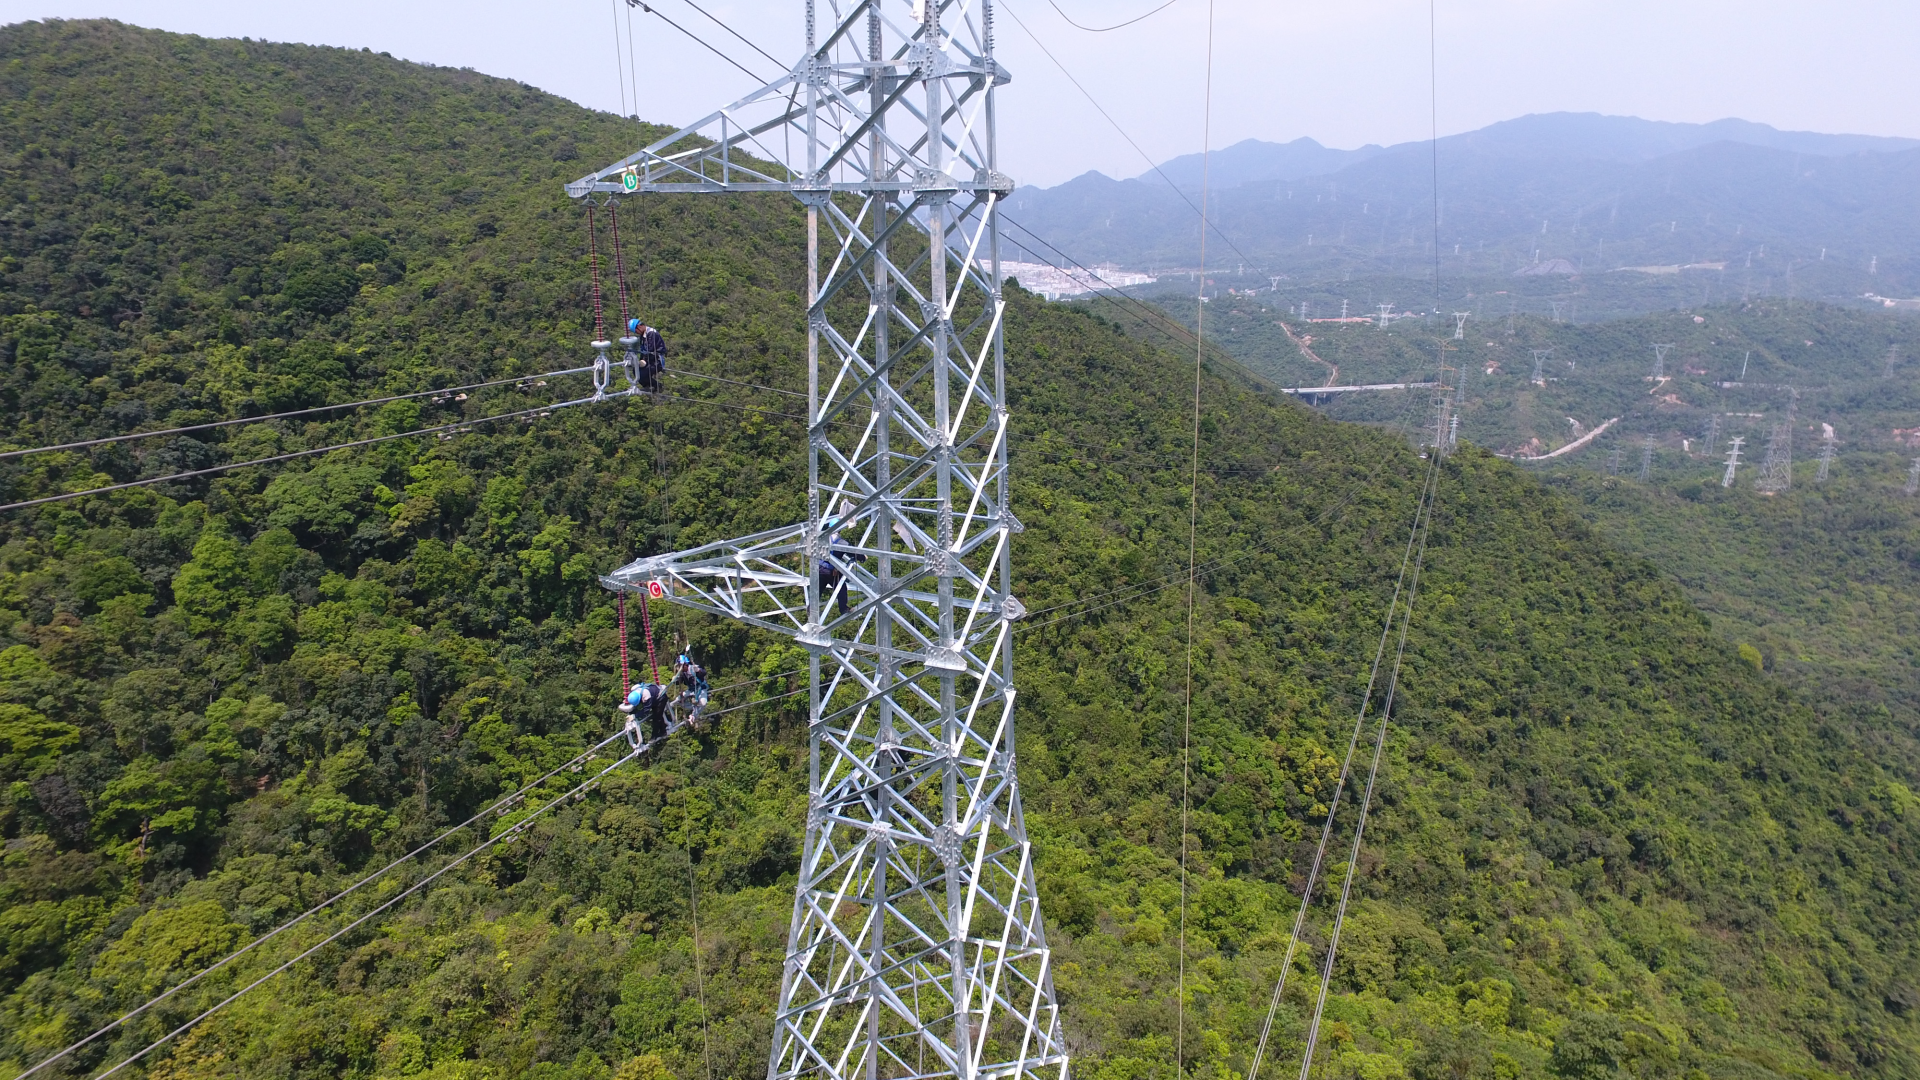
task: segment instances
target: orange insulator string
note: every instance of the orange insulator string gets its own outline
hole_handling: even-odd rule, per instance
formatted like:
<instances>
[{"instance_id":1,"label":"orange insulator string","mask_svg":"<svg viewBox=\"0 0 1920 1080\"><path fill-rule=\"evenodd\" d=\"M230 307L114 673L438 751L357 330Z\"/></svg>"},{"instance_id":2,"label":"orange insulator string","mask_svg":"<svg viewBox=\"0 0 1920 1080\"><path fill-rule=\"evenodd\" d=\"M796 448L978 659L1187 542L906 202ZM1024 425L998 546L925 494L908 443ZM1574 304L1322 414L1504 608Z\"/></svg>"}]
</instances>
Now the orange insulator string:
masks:
<instances>
[{"instance_id":1,"label":"orange insulator string","mask_svg":"<svg viewBox=\"0 0 1920 1080\"><path fill-rule=\"evenodd\" d=\"M630 685L628 655L627 624L624 597L624 592L617 593L618 630L620 661L621 668L620 695L624 698Z\"/></svg>"},{"instance_id":2,"label":"orange insulator string","mask_svg":"<svg viewBox=\"0 0 1920 1080\"><path fill-rule=\"evenodd\" d=\"M618 223L617 208L609 203L609 213L614 251L616 275L616 286L620 310L620 332L624 337L631 316L629 305L629 290Z\"/></svg>"},{"instance_id":3,"label":"orange insulator string","mask_svg":"<svg viewBox=\"0 0 1920 1080\"><path fill-rule=\"evenodd\" d=\"M594 317L594 341L605 341L603 305L597 258L597 232L594 206L589 196L587 221L589 244L589 261L591 293Z\"/></svg>"},{"instance_id":4,"label":"orange insulator string","mask_svg":"<svg viewBox=\"0 0 1920 1080\"><path fill-rule=\"evenodd\" d=\"M643 629L653 681L656 685L660 683L658 666L650 624L650 600L643 594L642 603L642 609Z\"/></svg>"}]
</instances>

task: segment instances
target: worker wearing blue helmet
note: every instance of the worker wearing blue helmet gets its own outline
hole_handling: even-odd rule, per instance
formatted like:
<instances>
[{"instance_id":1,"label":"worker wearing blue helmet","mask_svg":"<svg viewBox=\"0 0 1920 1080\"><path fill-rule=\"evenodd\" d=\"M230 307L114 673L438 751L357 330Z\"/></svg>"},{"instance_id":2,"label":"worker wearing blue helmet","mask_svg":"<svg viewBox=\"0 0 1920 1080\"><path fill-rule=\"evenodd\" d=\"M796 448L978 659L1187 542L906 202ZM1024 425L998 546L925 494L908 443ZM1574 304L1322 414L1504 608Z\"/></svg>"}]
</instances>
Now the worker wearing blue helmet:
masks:
<instances>
[{"instance_id":1,"label":"worker wearing blue helmet","mask_svg":"<svg viewBox=\"0 0 1920 1080\"><path fill-rule=\"evenodd\" d=\"M627 324L627 336L636 342L635 349L640 361L640 385L642 389L651 392L661 389L659 379L664 372L667 349L659 330L646 324L638 318L631 318Z\"/></svg>"}]
</instances>

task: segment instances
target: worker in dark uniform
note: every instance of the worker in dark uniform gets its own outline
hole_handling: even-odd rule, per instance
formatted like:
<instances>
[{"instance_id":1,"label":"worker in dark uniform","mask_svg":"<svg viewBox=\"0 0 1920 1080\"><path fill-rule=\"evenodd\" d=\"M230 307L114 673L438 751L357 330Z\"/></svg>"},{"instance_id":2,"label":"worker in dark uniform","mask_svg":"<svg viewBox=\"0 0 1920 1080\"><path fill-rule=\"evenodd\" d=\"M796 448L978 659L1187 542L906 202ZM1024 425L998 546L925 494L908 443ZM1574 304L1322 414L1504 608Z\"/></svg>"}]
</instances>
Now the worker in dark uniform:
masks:
<instances>
[{"instance_id":1,"label":"worker in dark uniform","mask_svg":"<svg viewBox=\"0 0 1920 1080\"><path fill-rule=\"evenodd\" d=\"M662 336L658 330L635 318L628 321L628 336L635 339L637 343L635 348L640 360L640 384L642 389L649 392L658 392L661 388L660 378L664 373L667 350Z\"/></svg>"},{"instance_id":2,"label":"worker in dark uniform","mask_svg":"<svg viewBox=\"0 0 1920 1080\"><path fill-rule=\"evenodd\" d=\"M668 721L670 702L668 687L652 683L635 683L620 707L621 711L634 717L636 721L645 723L648 743L659 743L668 735Z\"/></svg>"},{"instance_id":3,"label":"worker in dark uniform","mask_svg":"<svg viewBox=\"0 0 1920 1080\"><path fill-rule=\"evenodd\" d=\"M678 656L674 681L676 685L684 686L697 705L704 706L707 702L709 691L705 667L692 659L689 650L683 650Z\"/></svg>"}]
</instances>

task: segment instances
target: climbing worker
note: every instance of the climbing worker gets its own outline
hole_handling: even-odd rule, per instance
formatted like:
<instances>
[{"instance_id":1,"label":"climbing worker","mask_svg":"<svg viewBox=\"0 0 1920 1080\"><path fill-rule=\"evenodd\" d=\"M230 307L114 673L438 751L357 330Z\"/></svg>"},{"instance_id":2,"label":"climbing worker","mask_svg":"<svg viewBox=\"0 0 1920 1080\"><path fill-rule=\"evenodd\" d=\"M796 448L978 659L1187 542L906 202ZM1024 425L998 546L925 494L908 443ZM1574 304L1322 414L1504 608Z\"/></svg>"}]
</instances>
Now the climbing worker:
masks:
<instances>
[{"instance_id":1,"label":"climbing worker","mask_svg":"<svg viewBox=\"0 0 1920 1080\"><path fill-rule=\"evenodd\" d=\"M620 707L621 711L632 716L637 723L644 718L647 724L647 741L656 743L664 739L668 732L668 719L670 703L668 687L652 683L634 683Z\"/></svg>"},{"instance_id":2,"label":"climbing worker","mask_svg":"<svg viewBox=\"0 0 1920 1080\"><path fill-rule=\"evenodd\" d=\"M705 698L708 691L705 668L691 658L689 650L684 650L679 654L676 666L675 683L684 686L689 690L695 692L701 704L705 704Z\"/></svg>"},{"instance_id":3,"label":"climbing worker","mask_svg":"<svg viewBox=\"0 0 1920 1080\"><path fill-rule=\"evenodd\" d=\"M823 601L836 596L840 615L845 615L847 611L847 600L845 592L839 589L845 576L830 556L819 562L819 585Z\"/></svg>"},{"instance_id":4,"label":"climbing worker","mask_svg":"<svg viewBox=\"0 0 1920 1080\"><path fill-rule=\"evenodd\" d=\"M829 596L836 600L838 613L843 616L847 614L848 608L847 590L841 587L845 580L845 573L840 564L841 558L854 554L838 548L839 538L837 530L841 521L836 514L823 519L822 530L828 538L828 555L819 561L819 582L823 603Z\"/></svg>"},{"instance_id":5,"label":"climbing worker","mask_svg":"<svg viewBox=\"0 0 1920 1080\"><path fill-rule=\"evenodd\" d=\"M690 722L696 723L701 711L708 705L710 690L706 676L706 669L691 658L690 650L683 649L678 658L673 683L684 687L679 700L691 703Z\"/></svg>"},{"instance_id":6,"label":"climbing worker","mask_svg":"<svg viewBox=\"0 0 1920 1080\"><path fill-rule=\"evenodd\" d=\"M637 339L637 350L641 364L641 388L650 392L658 391L660 387L659 378L664 372L667 350L663 338L658 329L648 325L637 318L628 320L628 336Z\"/></svg>"}]
</instances>

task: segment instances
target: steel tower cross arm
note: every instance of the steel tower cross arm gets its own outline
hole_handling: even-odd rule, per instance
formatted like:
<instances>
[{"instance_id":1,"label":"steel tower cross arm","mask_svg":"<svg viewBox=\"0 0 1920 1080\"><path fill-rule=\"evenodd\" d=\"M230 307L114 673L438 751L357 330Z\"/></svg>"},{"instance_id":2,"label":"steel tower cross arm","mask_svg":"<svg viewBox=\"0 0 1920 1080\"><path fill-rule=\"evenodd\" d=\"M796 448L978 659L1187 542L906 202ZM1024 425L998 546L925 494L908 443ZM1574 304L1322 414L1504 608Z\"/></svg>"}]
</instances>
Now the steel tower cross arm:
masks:
<instances>
[{"instance_id":1,"label":"steel tower cross arm","mask_svg":"<svg viewBox=\"0 0 1920 1080\"><path fill-rule=\"evenodd\" d=\"M790 192L806 207L807 517L745 537L638 558L602 577L607 589L637 591L790 638L810 651L808 815L768 1066L768 1080L1065 1080L1069 1064L1017 778L1012 627L1025 611L1011 589L1012 540L1022 529L1010 506L1005 324L998 223L1000 203L1014 188L996 162L996 92L1009 78L994 58L992 0L855 0L844 7L807 0L807 45L789 72L722 109L566 186L570 197L595 200L648 193Z\"/></svg>"},{"instance_id":2,"label":"steel tower cross arm","mask_svg":"<svg viewBox=\"0 0 1920 1080\"><path fill-rule=\"evenodd\" d=\"M939 45L930 44L925 28L881 15L882 21L902 33L903 40L885 59L835 59L835 49L866 17L900 6L877 0L854 4L825 43L810 49L790 71L728 105L565 187L570 197L658 192L911 192L926 187L930 178L912 173L879 176L860 168L859 151L877 131L885 139L883 122L889 112L914 110L907 93L933 79L962 81L968 84L944 119L953 119L960 102L982 96L989 86L1005 85L1011 77L979 43L943 36ZM956 191L1010 194L1013 181L994 170L981 153L965 153L955 138L956 163L971 167L942 179ZM940 7L963 12L982 6L982 0L949 0ZM880 102L861 102L859 93L876 86L891 86ZM912 160L924 147L894 147L900 160ZM831 112L831 128L814 123L822 112ZM835 176L834 168L847 165L854 175Z\"/></svg>"}]
</instances>

